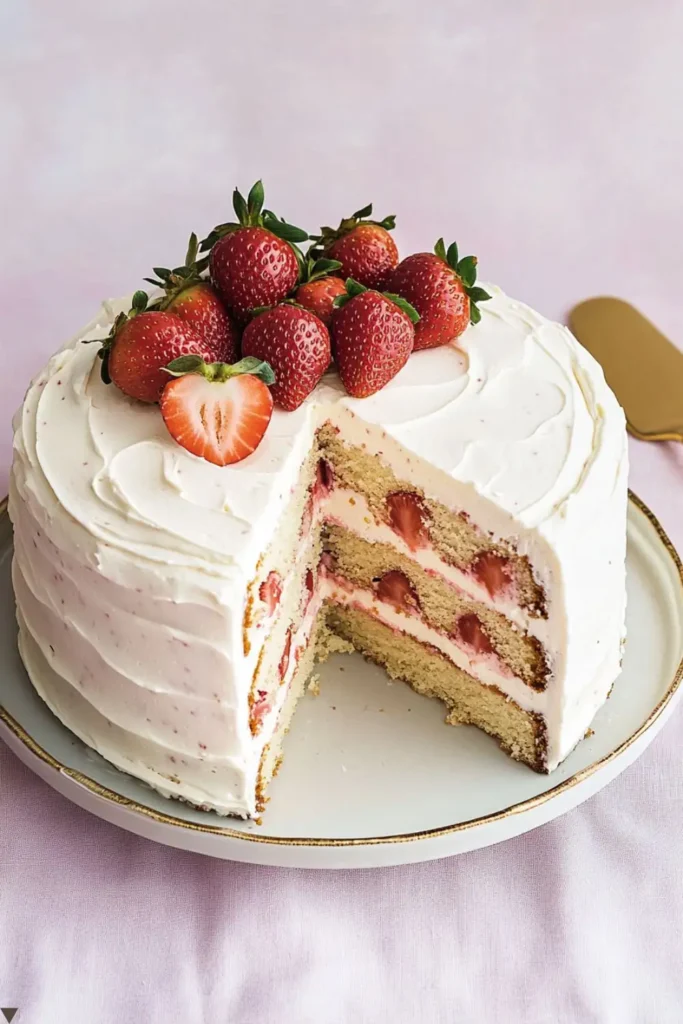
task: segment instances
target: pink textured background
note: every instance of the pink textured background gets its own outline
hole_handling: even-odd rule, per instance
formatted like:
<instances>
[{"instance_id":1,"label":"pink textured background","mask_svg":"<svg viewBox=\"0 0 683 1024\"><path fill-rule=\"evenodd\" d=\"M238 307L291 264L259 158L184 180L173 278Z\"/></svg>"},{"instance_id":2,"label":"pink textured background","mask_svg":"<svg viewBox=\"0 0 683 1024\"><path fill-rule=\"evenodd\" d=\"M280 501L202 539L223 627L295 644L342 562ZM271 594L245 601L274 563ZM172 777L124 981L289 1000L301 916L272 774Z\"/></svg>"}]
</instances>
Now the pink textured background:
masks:
<instances>
[{"instance_id":1,"label":"pink textured background","mask_svg":"<svg viewBox=\"0 0 683 1024\"><path fill-rule=\"evenodd\" d=\"M387 0L208 2L4 0L0 7L0 167L3 222L1 290L0 471L3 493L10 460L10 416L29 378L59 344L89 318L102 297L130 291L153 264L179 260L190 229L204 232L227 215L231 187L265 176L268 204L295 222L314 227L374 199L378 214L397 212L402 250L429 247L440 233L480 255L482 275L558 319L579 299L606 292L628 297L673 338L683 339L682 66L683 8L677 0L578 0L574 4ZM34 777L0 745L0 1006L20 1006L16 1024L96 1024L120 1021L251 1024L376 1022L670 1024L683 1020L683 794L680 711L642 759L592 802L554 823L502 846L444 862L375 872L312 873L231 865L173 851L125 834L73 807ZM632 484L683 548L683 446L632 444Z\"/></svg>"}]
</instances>

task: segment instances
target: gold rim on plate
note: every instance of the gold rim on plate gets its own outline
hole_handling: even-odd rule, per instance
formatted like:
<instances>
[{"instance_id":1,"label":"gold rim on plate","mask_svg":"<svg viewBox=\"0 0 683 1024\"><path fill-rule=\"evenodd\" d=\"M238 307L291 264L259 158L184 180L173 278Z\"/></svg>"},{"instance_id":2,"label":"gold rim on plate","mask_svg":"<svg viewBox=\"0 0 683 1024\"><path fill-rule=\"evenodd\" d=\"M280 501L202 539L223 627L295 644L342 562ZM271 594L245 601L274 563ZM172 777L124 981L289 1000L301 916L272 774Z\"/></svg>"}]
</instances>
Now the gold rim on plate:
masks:
<instances>
[{"instance_id":1,"label":"gold rim on plate","mask_svg":"<svg viewBox=\"0 0 683 1024\"><path fill-rule=\"evenodd\" d=\"M178 827L192 831L214 834L246 842L295 847L354 847L409 842L446 836L481 825L493 824L506 818L537 807L567 791L616 759L645 733L657 719L678 689L683 677L683 657L666 692L647 718L632 735L607 755L545 792L491 814L466 821L422 831L385 836L360 838L282 837L256 834L218 825L207 825L189 821L155 810L106 788L80 772L62 764L35 742L17 721L0 704L0 719L31 753L50 766L105 800L152 819L160 824ZM683 588L683 566L677 551L656 517L640 498L629 490L629 499L651 523L675 566ZM7 498L0 503L0 516L6 514Z\"/></svg>"}]
</instances>

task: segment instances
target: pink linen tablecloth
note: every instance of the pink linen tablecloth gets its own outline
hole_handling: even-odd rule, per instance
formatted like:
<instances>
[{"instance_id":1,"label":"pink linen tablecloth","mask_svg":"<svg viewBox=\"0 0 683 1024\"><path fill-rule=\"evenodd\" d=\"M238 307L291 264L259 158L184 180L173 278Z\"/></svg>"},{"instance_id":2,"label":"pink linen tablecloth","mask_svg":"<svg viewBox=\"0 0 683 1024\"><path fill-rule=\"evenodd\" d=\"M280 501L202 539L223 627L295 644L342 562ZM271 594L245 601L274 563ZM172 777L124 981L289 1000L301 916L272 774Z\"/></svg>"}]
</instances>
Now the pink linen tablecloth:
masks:
<instances>
[{"instance_id":1,"label":"pink linen tablecloth","mask_svg":"<svg viewBox=\"0 0 683 1024\"><path fill-rule=\"evenodd\" d=\"M683 118L683 8L677 0L485 3L394 1L112 2L6 0L0 7L0 154L3 214L1 294L0 472L4 494L11 453L10 418L30 377L60 343L88 319L103 296L130 292L153 265L180 259L190 229L203 232L228 215L231 189L264 175L268 204L294 222L317 227L374 199L379 216L397 212L402 250L428 248L441 233L480 255L481 275L556 318L590 294L618 294L634 302L672 338L683 339ZM36 778L0 744L0 1007L17 1007L16 1024L200 1024L520 1022L524 1024L679 1024L683 1019L683 719L680 710L645 755L606 790L569 815L517 840L456 859L390 870L320 873L232 865L161 847L118 830L74 807ZM683 548L683 446L631 443L632 484Z\"/></svg>"}]
</instances>

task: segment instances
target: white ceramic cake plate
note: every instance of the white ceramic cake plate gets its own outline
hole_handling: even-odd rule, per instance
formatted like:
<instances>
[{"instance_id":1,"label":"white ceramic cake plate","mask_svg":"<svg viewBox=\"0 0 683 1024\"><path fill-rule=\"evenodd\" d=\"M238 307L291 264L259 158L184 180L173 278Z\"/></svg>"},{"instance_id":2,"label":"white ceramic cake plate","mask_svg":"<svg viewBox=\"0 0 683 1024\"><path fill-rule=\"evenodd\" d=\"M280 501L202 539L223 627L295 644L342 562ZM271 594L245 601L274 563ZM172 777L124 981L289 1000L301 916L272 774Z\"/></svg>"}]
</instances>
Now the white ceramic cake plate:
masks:
<instances>
[{"instance_id":1,"label":"white ceramic cake plate","mask_svg":"<svg viewBox=\"0 0 683 1024\"><path fill-rule=\"evenodd\" d=\"M594 731L551 776L541 776L507 758L490 739L471 728L445 726L443 706L421 697L356 656L339 656L321 669L320 695L303 697L285 743L283 768L270 788L271 798L261 824L225 819L164 798L135 779L117 771L64 728L33 691L18 656L10 575L11 530L5 509L0 509L0 735L22 761L69 800L106 820L154 841L228 860L294 867L339 868L395 865L443 857L495 844L530 830L570 810L607 785L643 752L671 715L683 688L683 572L679 558L653 514L632 494L628 522L628 637L622 674L592 726Z\"/></svg>"}]
</instances>

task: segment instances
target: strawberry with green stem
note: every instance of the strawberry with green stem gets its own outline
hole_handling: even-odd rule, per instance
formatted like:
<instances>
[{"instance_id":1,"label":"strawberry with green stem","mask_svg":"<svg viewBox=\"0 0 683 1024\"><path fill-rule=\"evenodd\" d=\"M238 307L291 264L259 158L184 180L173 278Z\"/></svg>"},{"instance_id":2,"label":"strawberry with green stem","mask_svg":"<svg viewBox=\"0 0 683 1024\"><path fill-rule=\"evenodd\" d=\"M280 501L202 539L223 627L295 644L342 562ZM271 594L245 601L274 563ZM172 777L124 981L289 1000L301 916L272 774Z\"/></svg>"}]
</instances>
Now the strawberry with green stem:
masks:
<instances>
[{"instance_id":1,"label":"strawberry with green stem","mask_svg":"<svg viewBox=\"0 0 683 1024\"><path fill-rule=\"evenodd\" d=\"M420 321L415 330L415 351L441 346L455 341L464 331L469 323L475 324L479 322L481 315L477 304L492 298L485 290L476 286L477 260L473 255L459 259L458 248L455 242L446 249L443 239L438 239L433 253L417 253L405 258L389 276L386 286L409 301L420 314Z\"/></svg>"},{"instance_id":2,"label":"strawberry with green stem","mask_svg":"<svg viewBox=\"0 0 683 1024\"><path fill-rule=\"evenodd\" d=\"M419 315L409 303L397 295L368 289L352 278L346 281L346 294L337 297L334 303L336 308L332 321L333 352L341 380L348 393L357 398L368 397L384 387L406 363L413 349L415 324L419 321Z\"/></svg>"},{"instance_id":3,"label":"strawberry with green stem","mask_svg":"<svg viewBox=\"0 0 683 1024\"><path fill-rule=\"evenodd\" d=\"M243 355L257 357L271 365L277 377L272 389L273 402L289 412L298 408L315 387L331 362L331 344L328 329L317 316L293 302L288 301L257 313L244 330L242 341Z\"/></svg>"},{"instance_id":4,"label":"strawberry with green stem","mask_svg":"<svg viewBox=\"0 0 683 1024\"><path fill-rule=\"evenodd\" d=\"M150 309L173 313L193 328L211 345L214 360L233 364L239 352L239 331L218 294L204 275L209 263L209 257L198 258L198 242L196 234L191 233L184 264L171 270L163 267L153 267L156 278L144 278L151 284L164 290L164 296L153 303Z\"/></svg>"},{"instance_id":5,"label":"strawberry with green stem","mask_svg":"<svg viewBox=\"0 0 683 1024\"><path fill-rule=\"evenodd\" d=\"M243 324L255 308L274 305L284 299L295 286L304 257L294 243L305 241L309 237L305 231L286 222L264 208L264 192L262 181L257 181L245 199L237 188L233 194L233 204L237 221L219 225L201 242L201 252L209 251L209 270L212 283L234 317Z\"/></svg>"},{"instance_id":6,"label":"strawberry with green stem","mask_svg":"<svg viewBox=\"0 0 683 1024\"><path fill-rule=\"evenodd\" d=\"M308 256L302 272L299 285L294 295L294 300L301 306L313 313L329 327L334 307L334 299L347 291L343 280L334 274L341 269L341 263L337 260L322 258L314 259Z\"/></svg>"},{"instance_id":7,"label":"strawberry with green stem","mask_svg":"<svg viewBox=\"0 0 683 1024\"><path fill-rule=\"evenodd\" d=\"M101 376L105 384L113 383L128 396L147 403L157 403L168 378L163 368L171 361L185 355L195 354L212 363L223 350L223 345L214 347L179 317L169 312L148 309L148 294L140 289L133 296L130 311L117 316L106 339L86 339L87 344L96 341L101 345L98 355L102 361Z\"/></svg>"},{"instance_id":8,"label":"strawberry with green stem","mask_svg":"<svg viewBox=\"0 0 683 1024\"><path fill-rule=\"evenodd\" d=\"M172 360L165 371L174 378L166 383L160 402L161 413L169 432L180 446L193 454L219 466L224 466L241 461L253 452L261 442L272 416L273 401L269 386L275 379L272 367L257 358L245 358L232 365L216 362L208 364L196 355Z\"/></svg>"},{"instance_id":9,"label":"strawberry with green stem","mask_svg":"<svg viewBox=\"0 0 683 1024\"><path fill-rule=\"evenodd\" d=\"M372 203L347 218L343 218L336 229L326 226L321 227L319 235L311 236L315 244L309 254L314 258L323 256L340 262L339 276L345 280L349 277L370 288L377 289L383 286L389 273L398 264L399 256L394 240L389 233L395 226L395 216L391 215L380 221L371 220Z\"/></svg>"}]
</instances>

